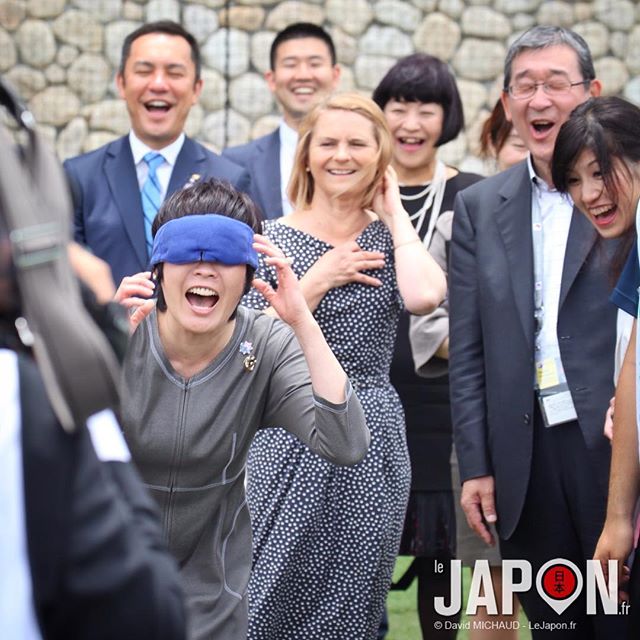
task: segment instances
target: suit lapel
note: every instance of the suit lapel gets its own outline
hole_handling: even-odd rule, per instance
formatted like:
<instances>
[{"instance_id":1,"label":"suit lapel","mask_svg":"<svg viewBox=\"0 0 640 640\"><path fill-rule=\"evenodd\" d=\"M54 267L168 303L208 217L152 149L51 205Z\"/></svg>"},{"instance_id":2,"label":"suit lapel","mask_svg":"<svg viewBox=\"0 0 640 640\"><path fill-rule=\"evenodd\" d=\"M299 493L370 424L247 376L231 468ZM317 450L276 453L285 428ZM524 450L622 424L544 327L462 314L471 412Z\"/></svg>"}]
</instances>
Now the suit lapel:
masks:
<instances>
[{"instance_id":1,"label":"suit lapel","mask_svg":"<svg viewBox=\"0 0 640 640\"><path fill-rule=\"evenodd\" d=\"M202 148L186 136L183 145L177 157L171 176L167 191L167 197L176 191L182 189L191 179L196 174L202 176L205 172L203 168L205 163L206 157Z\"/></svg>"},{"instance_id":2,"label":"suit lapel","mask_svg":"<svg viewBox=\"0 0 640 640\"><path fill-rule=\"evenodd\" d=\"M132 245L142 271L146 268L148 261L146 246L141 198L136 171L128 138L126 136L111 143L106 154L104 169L112 196L122 220L123 225Z\"/></svg>"},{"instance_id":3,"label":"suit lapel","mask_svg":"<svg viewBox=\"0 0 640 640\"><path fill-rule=\"evenodd\" d=\"M526 163L522 163L520 174L516 173L502 188L500 194L504 199L501 206L495 211L495 220L503 240L509 268L509 273L514 299L526 338L533 349L534 325L533 278L533 253L531 231L531 186Z\"/></svg>"},{"instance_id":4,"label":"suit lapel","mask_svg":"<svg viewBox=\"0 0 640 640\"><path fill-rule=\"evenodd\" d=\"M592 249L597 239L598 235L596 231L585 217L574 206L565 253L559 302L559 309L561 308L572 285L579 271L583 265Z\"/></svg>"},{"instance_id":5,"label":"suit lapel","mask_svg":"<svg viewBox=\"0 0 640 640\"><path fill-rule=\"evenodd\" d=\"M280 157L280 148L279 129L276 129L273 133L266 137L261 147L257 149L258 155L255 162L256 169L251 176L256 182L255 190L259 195L260 201L266 203L268 210L263 212L266 219L277 218L283 216L281 192Z\"/></svg>"}]
</instances>

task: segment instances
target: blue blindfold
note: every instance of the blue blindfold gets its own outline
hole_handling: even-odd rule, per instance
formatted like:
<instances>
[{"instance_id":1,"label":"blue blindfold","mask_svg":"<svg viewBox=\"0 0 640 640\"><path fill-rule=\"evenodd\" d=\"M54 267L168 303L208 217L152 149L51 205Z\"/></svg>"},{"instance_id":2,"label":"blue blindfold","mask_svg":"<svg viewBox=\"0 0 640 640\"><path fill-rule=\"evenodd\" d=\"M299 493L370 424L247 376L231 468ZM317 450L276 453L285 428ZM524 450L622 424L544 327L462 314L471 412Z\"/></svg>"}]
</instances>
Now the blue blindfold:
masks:
<instances>
[{"instance_id":1,"label":"blue blindfold","mask_svg":"<svg viewBox=\"0 0 640 640\"><path fill-rule=\"evenodd\" d=\"M217 262L227 265L247 264L254 268L258 266L257 254L252 247L254 232L246 223L217 214L204 214L202 215L189 215L169 221L160 227L154 239L152 255L150 261L152 267L163 262L178 264L184 264L203 261L208 262Z\"/></svg>"}]
</instances>

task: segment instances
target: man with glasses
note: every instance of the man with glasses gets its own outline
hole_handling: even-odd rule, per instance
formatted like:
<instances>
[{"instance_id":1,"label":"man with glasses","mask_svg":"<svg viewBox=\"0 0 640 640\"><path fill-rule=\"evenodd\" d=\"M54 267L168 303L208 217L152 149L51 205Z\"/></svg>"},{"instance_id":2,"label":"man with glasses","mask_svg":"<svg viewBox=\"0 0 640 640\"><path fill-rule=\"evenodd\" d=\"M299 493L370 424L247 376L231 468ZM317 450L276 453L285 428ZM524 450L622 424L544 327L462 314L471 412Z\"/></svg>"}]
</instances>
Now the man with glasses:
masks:
<instances>
[{"instance_id":1,"label":"man with glasses","mask_svg":"<svg viewBox=\"0 0 640 640\"><path fill-rule=\"evenodd\" d=\"M616 245L595 246L597 234L583 215L572 215L574 205L552 187L551 161L558 130L576 106L600 92L588 46L580 36L565 28L536 26L515 40L506 57L502 101L507 115L530 152L525 161L460 193L455 204L450 273L450 375L455 440L463 485L461 502L470 526L488 544L494 543L492 523L496 523L503 559L524 559L531 563L533 582L519 597L532 624L534 638L623 638L623 616L586 616L585 589L560 617L538 594L534 580L540 567L558 557L573 562L585 577L585 560L592 558L605 515L610 447L603 433L604 416L612 390L616 311L608 301L610 286L608 264ZM567 629L546 630L543 623L565 621Z\"/></svg>"}]
</instances>

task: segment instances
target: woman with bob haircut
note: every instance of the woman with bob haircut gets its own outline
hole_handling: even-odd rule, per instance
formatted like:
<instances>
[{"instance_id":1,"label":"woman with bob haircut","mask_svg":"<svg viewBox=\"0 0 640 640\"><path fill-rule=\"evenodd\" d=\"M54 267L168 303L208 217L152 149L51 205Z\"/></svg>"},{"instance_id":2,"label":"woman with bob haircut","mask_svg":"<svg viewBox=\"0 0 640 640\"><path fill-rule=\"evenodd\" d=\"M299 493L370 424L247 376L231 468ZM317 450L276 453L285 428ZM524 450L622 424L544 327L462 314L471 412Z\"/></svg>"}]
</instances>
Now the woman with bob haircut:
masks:
<instances>
[{"instance_id":1,"label":"woman with bob haircut","mask_svg":"<svg viewBox=\"0 0 640 640\"><path fill-rule=\"evenodd\" d=\"M292 260L305 297L336 356L349 376L362 403L371 436L371 446L365 460L348 470L326 462L283 430L262 430L254 441L248 459L248 497L255 537L254 563L250 585L250 639L376 639L400 538L411 478L402 407L388 377L397 320L403 305L415 313L428 313L438 305L445 293L445 277L418 237L400 200L395 172L389 165L392 154L391 136L382 113L372 100L354 93L334 94L311 111L302 124L289 191L295 210L290 216L265 223L264 234ZM274 287L276 274L263 259L257 273ZM251 292L244 301L255 308L266 306L258 291Z\"/></svg>"},{"instance_id":2,"label":"woman with bob haircut","mask_svg":"<svg viewBox=\"0 0 640 640\"><path fill-rule=\"evenodd\" d=\"M448 308L446 302L432 314L419 318L420 325L410 342L410 313L401 313L391 370L391 380L399 395L405 412L412 476L411 490L400 549L400 555L415 556L415 560L394 588L407 588L416 576L418 580L418 610L423 637L454 638L457 632L449 624L434 628L434 622L444 623L445 619L434 612L434 596L442 596L448 601L450 590L449 572L436 573L433 568L438 561L448 568L456 552L456 528L450 462L452 442L448 378ZM456 138L464 126L463 109L455 79L446 63L431 55L419 53L400 59L387 73L373 92L373 99L383 111L392 135L393 152L392 164L398 175L400 194L417 234L445 271L453 216L453 205L456 193L482 178L478 175L460 172L437 158L439 146ZM433 251L437 246L443 248L439 256Z\"/></svg>"},{"instance_id":3,"label":"woman with bob haircut","mask_svg":"<svg viewBox=\"0 0 640 640\"><path fill-rule=\"evenodd\" d=\"M604 239L622 238L612 262L614 273L619 273L621 264L628 258L610 299L619 307L616 352L616 368L617 384L615 402L609 409L605 433L613 442L608 502L606 520L593 557L603 563L606 576L608 571L606 561L617 560L619 581L623 584L628 578L628 560L632 552L637 525L636 506L640 476L638 456L637 381L636 321L638 314L638 288L640 284L637 237L638 214L640 210L640 108L618 97L601 97L591 99L576 108L560 129L554 151L552 166L553 181L559 190L569 194L578 208ZM637 637L640 630L640 558L636 549L629 585L621 585L630 595L629 637ZM615 431L611 424L615 407Z\"/></svg>"},{"instance_id":4,"label":"woman with bob haircut","mask_svg":"<svg viewBox=\"0 0 640 640\"><path fill-rule=\"evenodd\" d=\"M168 546L178 562L187 599L190 639L243 640L247 637L247 587L251 565L251 530L244 489L246 454L257 429L282 425L316 454L338 465L354 465L364 457L370 441L362 410L345 373L331 351L305 301L288 260L264 238L254 233L258 226L253 202L226 183L213 180L194 184L172 195L162 206L153 224L152 276L148 271L123 280L116 297L135 310L133 320L137 324L124 363L121 412L124 432L134 460L148 488L159 505ZM278 315L279 319L237 305L251 283ZM259 253L276 274L277 288L253 277ZM157 307L146 299L157 289Z\"/></svg>"}]
</instances>

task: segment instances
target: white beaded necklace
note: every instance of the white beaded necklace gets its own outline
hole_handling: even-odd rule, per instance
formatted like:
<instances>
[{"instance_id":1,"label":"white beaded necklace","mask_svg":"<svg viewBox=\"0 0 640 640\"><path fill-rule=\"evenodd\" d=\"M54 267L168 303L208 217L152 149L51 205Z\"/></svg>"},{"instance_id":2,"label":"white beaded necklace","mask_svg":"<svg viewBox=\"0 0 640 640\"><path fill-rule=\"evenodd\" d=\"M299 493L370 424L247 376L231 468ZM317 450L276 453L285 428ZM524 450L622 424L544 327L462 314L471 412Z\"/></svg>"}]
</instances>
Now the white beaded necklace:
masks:
<instances>
[{"instance_id":1,"label":"white beaded necklace","mask_svg":"<svg viewBox=\"0 0 640 640\"><path fill-rule=\"evenodd\" d=\"M442 203L446 186L446 169L445 165L441 160L437 160L433 178L419 193L407 195L401 193L401 199L405 201L410 201L417 200L424 197L424 202L418 211L411 215L410 218L419 235L427 212L431 209L431 214L427 230L423 240L426 247L430 244Z\"/></svg>"}]
</instances>

